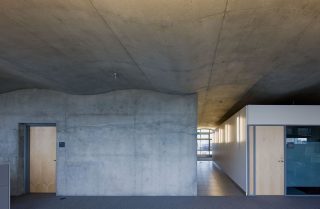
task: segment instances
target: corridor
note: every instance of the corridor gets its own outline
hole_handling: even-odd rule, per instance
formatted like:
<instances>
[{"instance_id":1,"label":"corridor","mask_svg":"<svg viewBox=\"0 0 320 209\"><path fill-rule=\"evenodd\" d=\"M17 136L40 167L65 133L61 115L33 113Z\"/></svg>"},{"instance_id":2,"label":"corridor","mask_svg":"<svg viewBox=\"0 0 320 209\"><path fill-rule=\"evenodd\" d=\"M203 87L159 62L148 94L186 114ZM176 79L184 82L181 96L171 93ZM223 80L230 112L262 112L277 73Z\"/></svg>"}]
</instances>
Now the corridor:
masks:
<instances>
[{"instance_id":1,"label":"corridor","mask_svg":"<svg viewBox=\"0 0 320 209\"><path fill-rule=\"evenodd\" d=\"M230 180L231 179L219 169L216 166L212 161L199 161L198 160L197 165L198 195L199 196L242 196L245 194L244 193L235 183Z\"/></svg>"}]
</instances>

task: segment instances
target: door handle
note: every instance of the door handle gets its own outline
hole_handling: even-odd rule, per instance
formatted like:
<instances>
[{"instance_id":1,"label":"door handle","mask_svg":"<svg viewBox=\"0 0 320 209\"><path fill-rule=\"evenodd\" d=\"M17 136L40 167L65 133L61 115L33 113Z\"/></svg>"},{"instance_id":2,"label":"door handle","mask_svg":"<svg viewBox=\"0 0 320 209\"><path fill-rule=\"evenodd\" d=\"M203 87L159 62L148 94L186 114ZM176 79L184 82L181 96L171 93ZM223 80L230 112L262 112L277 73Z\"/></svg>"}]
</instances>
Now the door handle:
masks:
<instances>
[{"instance_id":1,"label":"door handle","mask_svg":"<svg viewBox=\"0 0 320 209\"><path fill-rule=\"evenodd\" d=\"M283 163L285 161L283 160L278 160L279 163Z\"/></svg>"},{"instance_id":2,"label":"door handle","mask_svg":"<svg viewBox=\"0 0 320 209\"><path fill-rule=\"evenodd\" d=\"M55 161L56 163L56 160L52 160Z\"/></svg>"}]
</instances>

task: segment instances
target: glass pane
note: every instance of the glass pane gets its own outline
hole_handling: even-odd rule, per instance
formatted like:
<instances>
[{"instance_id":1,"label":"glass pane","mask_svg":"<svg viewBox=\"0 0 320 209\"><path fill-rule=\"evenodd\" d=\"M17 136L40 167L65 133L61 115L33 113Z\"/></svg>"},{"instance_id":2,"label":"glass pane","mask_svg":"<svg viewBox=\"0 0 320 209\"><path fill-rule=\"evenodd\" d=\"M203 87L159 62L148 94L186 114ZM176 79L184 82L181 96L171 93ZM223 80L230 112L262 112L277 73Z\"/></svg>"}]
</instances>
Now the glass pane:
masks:
<instances>
[{"instance_id":1,"label":"glass pane","mask_svg":"<svg viewBox=\"0 0 320 209\"><path fill-rule=\"evenodd\" d=\"M287 194L296 195L301 195L320 194L320 180L319 176L320 172L320 126L288 126L286 130L286 178Z\"/></svg>"},{"instance_id":2,"label":"glass pane","mask_svg":"<svg viewBox=\"0 0 320 209\"><path fill-rule=\"evenodd\" d=\"M200 155L201 155L201 141L199 140L197 140L197 154Z\"/></svg>"},{"instance_id":3,"label":"glass pane","mask_svg":"<svg viewBox=\"0 0 320 209\"><path fill-rule=\"evenodd\" d=\"M210 141L206 140L202 140L201 143L201 145L202 155L207 156L209 156L209 143L208 142Z\"/></svg>"},{"instance_id":4,"label":"glass pane","mask_svg":"<svg viewBox=\"0 0 320 209\"><path fill-rule=\"evenodd\" d=\"M212 155L212 144L213 130L207 129L198 129L197 132L197 153L198 157L211 157Z\"/></svg>"}]
</instances>

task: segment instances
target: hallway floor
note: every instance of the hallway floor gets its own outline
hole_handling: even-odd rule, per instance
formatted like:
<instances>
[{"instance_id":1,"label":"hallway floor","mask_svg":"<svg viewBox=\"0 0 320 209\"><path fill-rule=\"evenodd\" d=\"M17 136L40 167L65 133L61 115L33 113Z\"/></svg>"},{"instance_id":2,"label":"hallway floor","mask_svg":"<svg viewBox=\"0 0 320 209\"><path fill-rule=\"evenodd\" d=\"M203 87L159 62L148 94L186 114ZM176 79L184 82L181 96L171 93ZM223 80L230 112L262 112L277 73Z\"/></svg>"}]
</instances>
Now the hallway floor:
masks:
<instances>
[{"instance_id":1,"label":"hallway floor","mask_svg":"<svg viewBox=\"0 0 320 209\"><path fill-rule=\"evenodd\" d=\"M266 196L246 197L241 190L237 188L232 181L209 161L200 161L198 164L198 179L199 183L198 190L200 196L194 197L133 197L60 197L53 194L35 194L25 195L11 198L11 208L14 209L88 209L173 209L236 209L242 208L251 209L319 209L320 201L320 196L307 197L287 196ZM218 195L211 197L205 195Z\"/></svg>"},{"instance_id":2,"label":"hallway floor","mask_svg":"<svg viewBox=\"0 0 320 209\"><path fill-rule=\"evenodd\" d=\"M244 196L245 194L230 178L219 169L218 169L212 161L198 161L197 164L197 168L198 190L198 196Z\"/></svg>"},{"instance_id":3,"label":"hallway floor","mask_svg":"<svg viewBox=\"0 0 320 209\"><path fill-rule=\"evenodd\" d=\"M63 198L54 196L42 195L27 195L24 196L13 198L11 208L14 209L238 209L242 208L249 209L319 209L320 201L320 197L288 197L282 196L274 197L276 196L254 197L237 196L221 197L67 197Z\"/></svg>"}]
</instances>

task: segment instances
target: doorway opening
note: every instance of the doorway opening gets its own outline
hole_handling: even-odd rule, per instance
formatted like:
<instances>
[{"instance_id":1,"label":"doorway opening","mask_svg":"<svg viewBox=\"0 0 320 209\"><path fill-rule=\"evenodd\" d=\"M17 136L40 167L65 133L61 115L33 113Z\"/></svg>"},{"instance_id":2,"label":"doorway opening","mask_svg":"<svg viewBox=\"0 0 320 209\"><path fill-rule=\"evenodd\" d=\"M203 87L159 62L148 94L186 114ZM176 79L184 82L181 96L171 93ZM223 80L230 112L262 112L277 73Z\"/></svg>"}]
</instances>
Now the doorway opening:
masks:
<instances>
[{"instance_id":1,"label":"doorway opening","mask_svg":"<svg viewBox=\"0 0 320 209\"><path fill-rule=\"evenodd\" d=\"M197 186L197 190L198 196L243 196L244 194L242 190L224 173L214 161L213 157L215 136L215 131L212 129L197 129Z\"/></svg>"},{"instance_id":2,"label":"doorway opening","mask_svg":"<svg viewBox=\"0 0 320 209\"><path fill-rule=\"evenodd\" d=\"M24 159L25 169L24 177L25 193L56 193L56 143L57 139L56 126L55 124L20 124L19 126L20 134L23 133L24 145Z\"/></svg>"}]
</instances>

